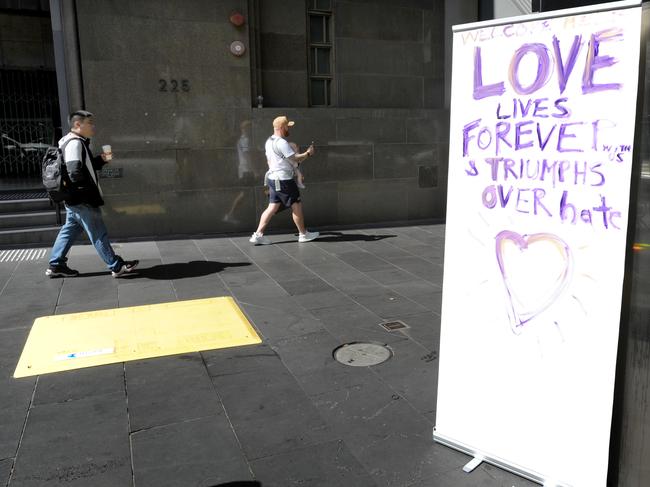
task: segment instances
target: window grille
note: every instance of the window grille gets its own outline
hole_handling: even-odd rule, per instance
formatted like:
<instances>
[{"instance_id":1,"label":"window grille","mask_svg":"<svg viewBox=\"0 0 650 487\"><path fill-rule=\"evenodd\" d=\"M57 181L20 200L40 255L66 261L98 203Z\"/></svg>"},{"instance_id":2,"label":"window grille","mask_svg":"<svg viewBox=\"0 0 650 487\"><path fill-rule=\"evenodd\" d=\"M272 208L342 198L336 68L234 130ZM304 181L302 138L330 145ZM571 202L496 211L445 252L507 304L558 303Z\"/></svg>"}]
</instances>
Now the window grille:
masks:
<instances>
[{"instance_id":1,"label":"window grille","mask_svg":"<svg viewBox=\"0 0 650 487\"><path fill-rule=\"evenodd\" d=\"M309 100L311 106L333 106L333 41L332 37L333 27L332 0L308 0L308 33L309 55Z\"/></svg>"},{"instance_id":2,"label":"window grille","mask_svg":"<svg viewBox=\"0 0 650 487\"><path fill-rule=\"evenodd\" d=\"M29 178L40 177L40 165L47 147L54 143L55 116L58 119L58 99L55 71L0 69L0 178Z\"/></svg>"}]
</instances>

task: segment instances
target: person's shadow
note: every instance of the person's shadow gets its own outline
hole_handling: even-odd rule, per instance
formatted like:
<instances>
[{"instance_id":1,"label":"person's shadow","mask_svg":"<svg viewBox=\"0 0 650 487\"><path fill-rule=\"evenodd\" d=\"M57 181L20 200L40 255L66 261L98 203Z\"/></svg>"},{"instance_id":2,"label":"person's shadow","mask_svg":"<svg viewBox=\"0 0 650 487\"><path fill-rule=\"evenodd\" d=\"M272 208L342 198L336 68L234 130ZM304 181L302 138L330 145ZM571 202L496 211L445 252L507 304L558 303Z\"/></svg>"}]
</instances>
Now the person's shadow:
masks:
<instances>
[{"instance_id":1,"label":"person's shadow","mask_svg":"<svg viewBox=\"0 0 650 487\"><path fill-rule=\"evenodd\" d=\"M138 267L131 273L122 275L121 279L134 279L143 278L155 280L174 280L204 276L220 272L229 267L239 267L252 265L250 262L243 262L225 263L213 261L192 261L185 263L174 263L157 265L150 267ZM79 274L79 277L91 277L105 275L110 275L110 270L105 272L85 273Z\"/></svg>"},{"instance_id":2,"label":"person's shadow","mask_svg":"<svg viewBox=\"0 0 650 487\"><path fill-rule=\"evenodd\" d=\"M157 265L146 268L137 268L130 274L122 276L127 279L143 278L157 280L174 280L199 277L221 272L228 267L236 267L249 266L252 264L248 262L225 263L213 261L192 261L185 263L174 263Z\"/></svg>"},{"instance_id":3,"label":"person's shadow","mask_svg":"<svg viewBox=\"0 0 650 487\"><path fill-rule=\"evenodd\" d=\"M216 484L209 487L262 487L261 483L257 481L233 481L235 482L231 482Z\"/></svg>"},{"instance_id":4,"label":"person's shadow","mask_svg":"<svg viewBox=\"0 0 650 487\"><path fill-rule=\"evenodd\" d=\"M379 241L388 238L393 238L397 235L377 235L355 234L349 234L341 232L327 231L325 232L320 232L320 236L313 242L353 242L364 241L368 242ZM273 243L289 243L297 241L294 239Z\"/></svg>"}]
</instances>

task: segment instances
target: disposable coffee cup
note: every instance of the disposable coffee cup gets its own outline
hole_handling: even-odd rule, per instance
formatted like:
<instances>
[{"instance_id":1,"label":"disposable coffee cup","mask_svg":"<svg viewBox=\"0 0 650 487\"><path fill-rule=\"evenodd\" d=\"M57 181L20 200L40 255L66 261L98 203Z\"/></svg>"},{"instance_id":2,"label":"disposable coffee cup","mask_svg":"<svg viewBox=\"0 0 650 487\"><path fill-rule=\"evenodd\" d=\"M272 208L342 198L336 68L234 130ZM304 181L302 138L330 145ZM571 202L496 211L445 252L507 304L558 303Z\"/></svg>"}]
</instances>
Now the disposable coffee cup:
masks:
<instances>
[{"instance_id":1,"label":"disposable coffee cup","mask_svg":"<svg viewBox=\"0 0 650 487\"><path fill-rule=\"evenodd\" d=\"M112 150L110 145L103 145L102 148L103 153L104 153L106 161L107 160L112 160Z\"/></svg>"}]
</instances>

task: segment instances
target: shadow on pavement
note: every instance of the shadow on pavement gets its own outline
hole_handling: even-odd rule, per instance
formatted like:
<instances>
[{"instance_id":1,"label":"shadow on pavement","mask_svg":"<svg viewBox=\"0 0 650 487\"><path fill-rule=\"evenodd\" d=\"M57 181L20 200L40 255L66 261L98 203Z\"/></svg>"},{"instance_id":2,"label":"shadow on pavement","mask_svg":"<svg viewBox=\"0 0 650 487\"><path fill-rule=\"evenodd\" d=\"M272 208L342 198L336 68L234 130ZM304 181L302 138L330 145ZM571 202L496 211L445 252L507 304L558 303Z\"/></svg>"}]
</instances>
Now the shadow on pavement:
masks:
<instances>
[{"instance_id":1,"label":"shadow on pavement","mask_svg":"<svg viewBox=\"0 0 650 487\"><path fill-rule=\"evenodd\" d=\"M398 235L378 235L356 234L348 234L340 232L321 232L319 237L313 242L347 242L364 241L369 242L382 240L388 238L393 238ZM274 244L280 244L296 242L297 238L296 239L274 242Z\"/></svg>"},{"instance_id":2,"label":"shadow on pavement","mask_svg":"<svg viewBox=\"0 0 650 487\"><path fill-rule=\"evenodd\" d=\"M193 261L185 263L175 263L158 265L147 268L138 268L131 274L121 277L125 279L143 278L163 280L191 278L199 277L220 272L228 267L234 267L251 266L249 262L226 263L211 261Z\"/></svg>"},{"instance_id":3,"label":"shadow on pavement","mask_svg":"<svg viewBox=\"0 0 650 487\"><path fill-rule=\"evenodd\" d=\"M144 278L158 280L173 280L199 277L220 272L228 267L239 267L252 265L248 262L225 263L212 261L192 261L185 263L176 263L156 265L148 268L143 268L139 267L132 273L121 276L120 279L133 279ZM92 277L106 275L110 275L110 271L103 271L105 272L82 273L77 277Z\"/></svg>"},{"instance_id":4,"label":"shadow on pavement","mask_svg":"<svg viewBox=\"0 0 650 487\"><path fill-rule=\"evenodd\" d=\"M217 484L210 486L211 487L262 487L262 483L255 481L234 481L236 482L232 482Z\"/></svg>"}]
</instances>

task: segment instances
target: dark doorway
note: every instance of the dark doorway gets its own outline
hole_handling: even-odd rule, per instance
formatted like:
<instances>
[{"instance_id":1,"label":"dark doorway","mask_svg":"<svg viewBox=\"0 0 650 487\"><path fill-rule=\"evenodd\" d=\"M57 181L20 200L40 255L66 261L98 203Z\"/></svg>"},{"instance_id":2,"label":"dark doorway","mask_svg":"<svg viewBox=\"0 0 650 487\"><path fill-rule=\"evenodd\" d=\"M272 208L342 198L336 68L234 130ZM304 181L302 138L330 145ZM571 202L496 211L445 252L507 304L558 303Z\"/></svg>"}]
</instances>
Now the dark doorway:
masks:
<instances>
[{"instance_id":1,"label":"dark doorway","mask_svg":"<svg viewBox=\"0 0 650 487\"><path fill-rule=\"evenodd\" d=\"M532 0L532 12L546 12L556 10L572 8L611 2L611 0Z\"/></svg>"},{"instance_id":2,"label":"dark doorway","mask_svg":"<svg viewBox=\"0 0 650 487\"><path fill-rule=\"evenodd\" d=\"M0 189L20 190L40 187L40 163L46 148L54 143L60 123L51 21L48 1L0 0L0 95Z\"/></svg>"}]
</instances>

